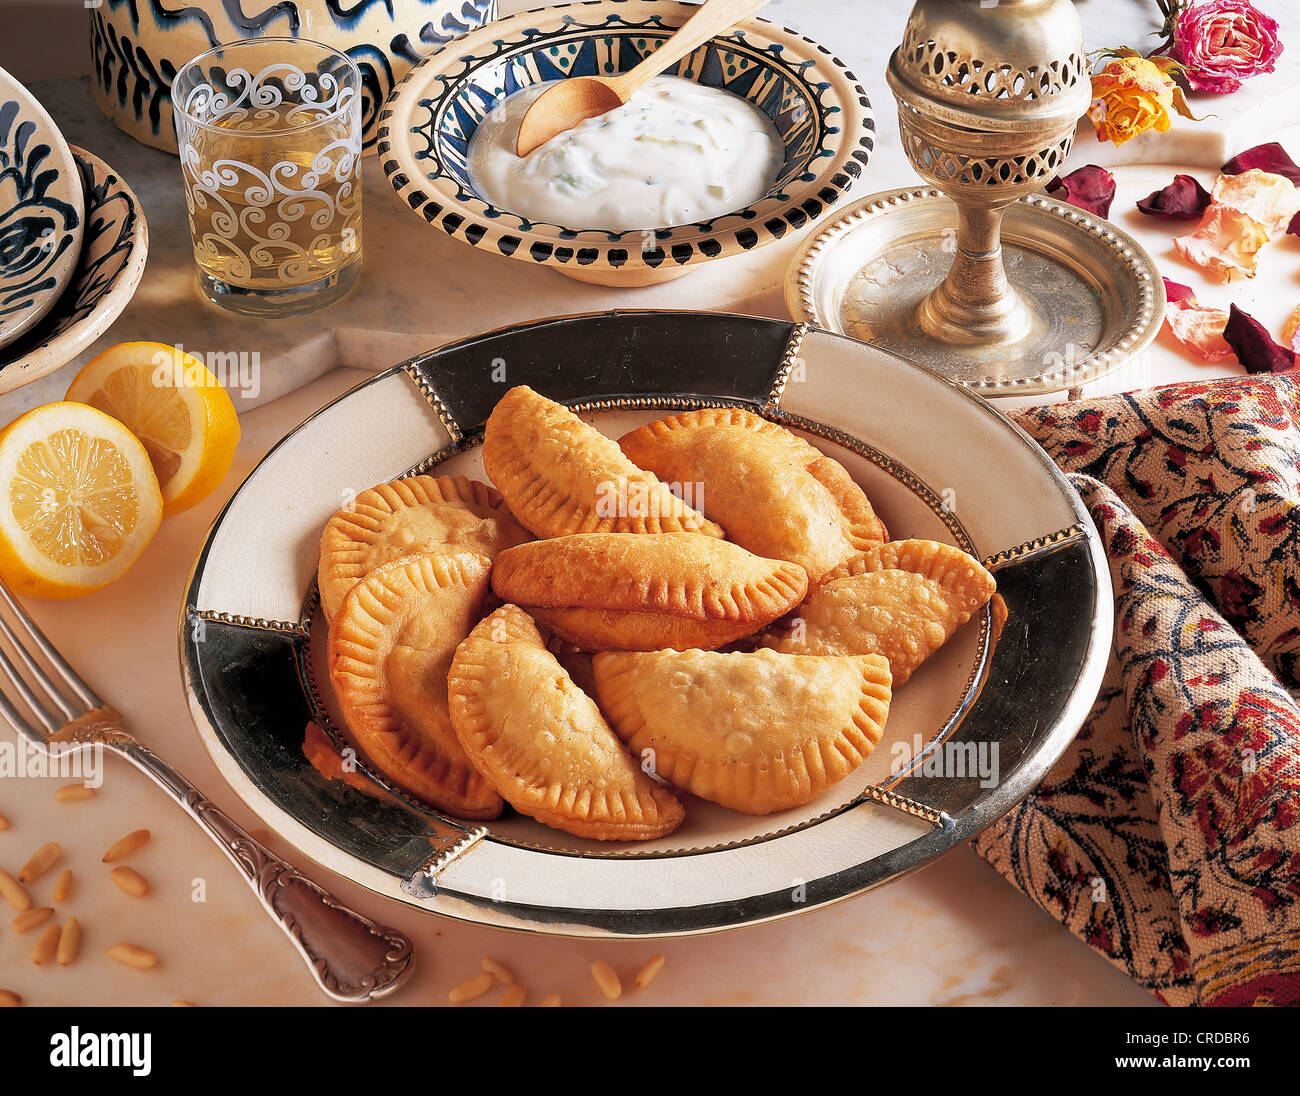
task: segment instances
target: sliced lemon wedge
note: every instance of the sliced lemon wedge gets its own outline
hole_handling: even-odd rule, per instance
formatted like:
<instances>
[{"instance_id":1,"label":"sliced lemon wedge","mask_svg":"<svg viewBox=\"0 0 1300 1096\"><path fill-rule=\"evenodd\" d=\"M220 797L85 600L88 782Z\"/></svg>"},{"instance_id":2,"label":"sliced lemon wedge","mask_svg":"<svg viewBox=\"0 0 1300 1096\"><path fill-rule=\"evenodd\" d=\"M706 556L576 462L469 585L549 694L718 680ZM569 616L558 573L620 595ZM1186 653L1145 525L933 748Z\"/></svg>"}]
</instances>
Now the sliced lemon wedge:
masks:
<instances>
[{"instance_id":1,"label":"sliced lemon wedge","mask_svg":"<svg viewBox=\"0 0 1300 1096\"><path fill-rule=\"evenodd\" d=\"M0 576L11 589L41 597L74 598L101 588L125 573L158 530L164 506L149 456L141 442L119 421L85 404L66 402L44 405L21 416L0 432Z\"/></svg>"},{"instance_id":2,"label":"sliced lemon wedge","mask_svg":"<svg viewBox=\"0 0 1300 1096\"><path fill-rule=\"evenodd\" d=\"M153 342L129 342L110 348L85 366L72 383L65 398L97 408L126 425L143 443L152 463L163 497L166 516L188 509L210 494L223 480L230 467L240 436L240 426L232 401L219 381L198 359L169 345Z\"/></svg>"}]
</instances>

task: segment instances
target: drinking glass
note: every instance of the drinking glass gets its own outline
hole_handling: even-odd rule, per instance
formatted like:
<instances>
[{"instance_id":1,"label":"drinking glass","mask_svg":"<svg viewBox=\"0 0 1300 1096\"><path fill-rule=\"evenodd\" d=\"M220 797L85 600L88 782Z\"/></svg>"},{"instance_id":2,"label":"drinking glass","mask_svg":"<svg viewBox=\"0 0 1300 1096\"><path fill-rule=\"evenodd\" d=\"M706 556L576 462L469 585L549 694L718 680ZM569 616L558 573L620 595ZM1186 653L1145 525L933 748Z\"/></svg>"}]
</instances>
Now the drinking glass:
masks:
<instances>
[{"instance_id":1,"label":"drinking glass","mask_svg":"<svg viewBox=\"0 0 1300 1096\"><path fill-rule=\"evenodd\" d=\"M349 57L325 45L301 38L263 38L216 47L186 63L173 81L172 100L195 259L202 293L219 306L245 315L280 316L311 311L339 299L357 282L361 267L361 73Z\"/></svg>"}]
</instances>

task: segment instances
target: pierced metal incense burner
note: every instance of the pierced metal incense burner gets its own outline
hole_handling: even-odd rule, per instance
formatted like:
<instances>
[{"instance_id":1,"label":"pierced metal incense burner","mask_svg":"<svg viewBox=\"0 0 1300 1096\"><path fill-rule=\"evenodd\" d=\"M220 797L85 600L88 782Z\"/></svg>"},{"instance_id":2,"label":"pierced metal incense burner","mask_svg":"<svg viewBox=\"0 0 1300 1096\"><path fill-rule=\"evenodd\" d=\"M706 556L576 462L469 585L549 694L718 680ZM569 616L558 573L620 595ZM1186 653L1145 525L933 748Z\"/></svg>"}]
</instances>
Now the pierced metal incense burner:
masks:
<instances>
[{"instance_id":1,"label":"pierced metal incense burner","mask_svg":"<svg viewBox=\"0 0 1300 1096\"><path fill-rule=\"evenodd\" d=\"M1069 0L918 0L888 67L888 81L898 103L899 124L905 150L917 172L951 198L958 208L956 255L946 279L921 301L915 317L926 334L948 345L1003 346L1025 340L1035 328L1034 311L1008 279L1002 258L1001 227L1007 205L1041 187L1057 174L1070 149L1076 124L1091 102L1091 86L1081 23Z\"/></svg>"}]
</instances>

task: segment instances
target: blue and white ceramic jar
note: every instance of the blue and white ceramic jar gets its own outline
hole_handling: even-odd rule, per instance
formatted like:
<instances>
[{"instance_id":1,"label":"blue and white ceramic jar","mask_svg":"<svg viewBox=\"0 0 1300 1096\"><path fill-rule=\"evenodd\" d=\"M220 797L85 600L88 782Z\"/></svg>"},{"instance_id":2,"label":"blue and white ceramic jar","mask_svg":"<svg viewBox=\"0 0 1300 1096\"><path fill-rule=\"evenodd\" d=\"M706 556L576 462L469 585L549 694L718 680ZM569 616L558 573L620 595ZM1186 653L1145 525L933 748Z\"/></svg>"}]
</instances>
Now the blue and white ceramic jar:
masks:
<instances>
[{"instance_id":1,"label":"blue and white ceramic jar","mask_svg":"<svg viewBox=\"0 0 1300 1096\"><path fill-rule=\"evenodd\" d=\"M255 37L306 37L347 53L363 72L363 116L366 146L372 144L377 116L391 89L425 53L497 17L497 0L99 0L90 7L93 94L101 109L117 126L145 144L175 153L176 147L169 91L174 75L187 61L215 46Z\"/></svg>"}]
</instances>

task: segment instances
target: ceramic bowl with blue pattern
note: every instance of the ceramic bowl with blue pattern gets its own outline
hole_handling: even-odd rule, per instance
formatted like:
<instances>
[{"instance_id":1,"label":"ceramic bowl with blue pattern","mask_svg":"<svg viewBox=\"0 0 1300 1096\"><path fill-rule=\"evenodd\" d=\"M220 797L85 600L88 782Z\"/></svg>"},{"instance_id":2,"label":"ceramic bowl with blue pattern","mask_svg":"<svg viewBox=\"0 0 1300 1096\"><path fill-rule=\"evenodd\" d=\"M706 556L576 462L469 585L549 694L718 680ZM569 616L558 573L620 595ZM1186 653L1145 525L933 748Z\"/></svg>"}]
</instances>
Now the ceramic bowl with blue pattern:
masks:
<instances>
[{"instance_id":1,"label":"ceramic bowl with blue pattern","mask_svg":"<svg viewBox=\"0 0 1300 1096\"><path fill-rule=\"evenodd\" d=\"M303 37L327 44L347 54L361 70L365 146L374 144L376 115L396 83L424 53L495 17L498 0L93 0L87 0L90 18L91 86L96 103L114 124L144 144L174 153L177 149L170 97L172 79L186 62L214 47L246 39L269 37Z\"/></svg>"},{"instance_id":2,"label":"ceramic bowl with blue pattern","mask_svg":"<svg viewBox=\"0 0 1300 1096\"><path fill-rule=\"evenodd\" d=\"M747 252L801 229L838 203L861 175L874 145L874 120L868 99L851 72L824 47L798 33L752 17L693 53L665 73L726 90L750 101L772 120L785 145L784 166L766 194L753 205L699 223L621 232L577 228L535 221L494 206L479 196L467 168L468 147L478 125L500 99L531 84L574 76L607 75L630 70L685 22L697 8L674 0L598 0L528 12L495 21L426 56L397 87L379 119L377 153L391 185L416 215L454 238L491 253L549 267L583 282L617 286L650 285L677 277L705 261Z\"/></svg>"}]
</instances>

